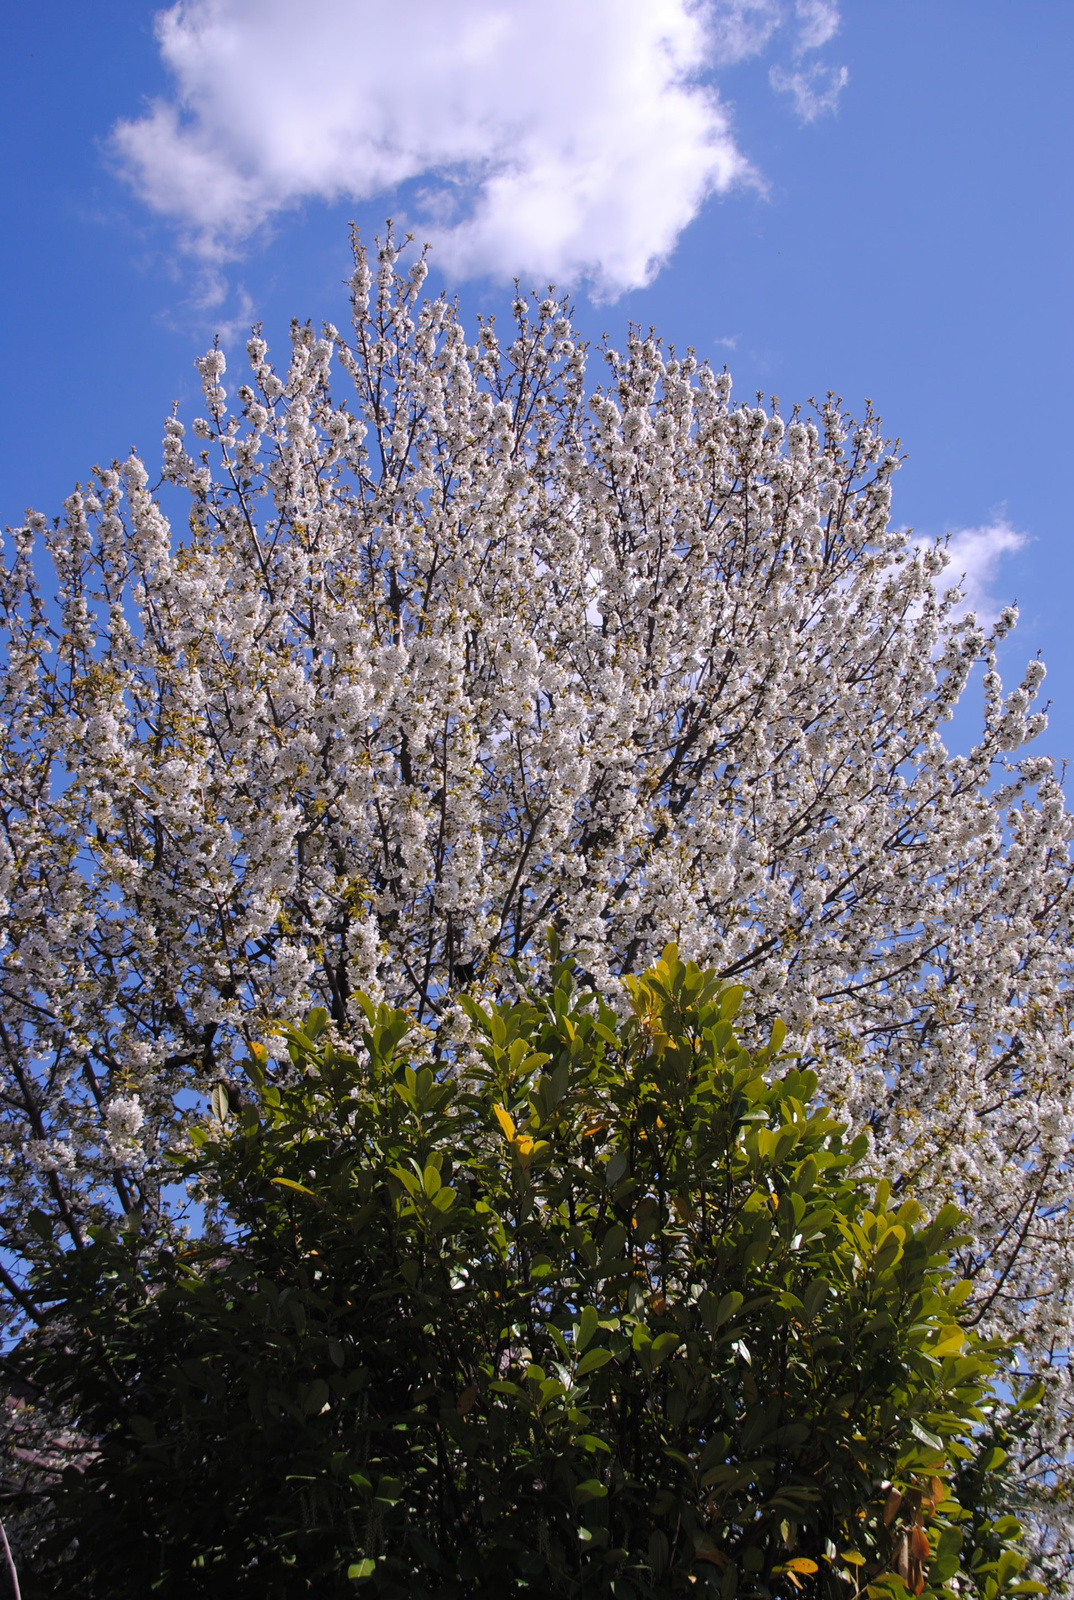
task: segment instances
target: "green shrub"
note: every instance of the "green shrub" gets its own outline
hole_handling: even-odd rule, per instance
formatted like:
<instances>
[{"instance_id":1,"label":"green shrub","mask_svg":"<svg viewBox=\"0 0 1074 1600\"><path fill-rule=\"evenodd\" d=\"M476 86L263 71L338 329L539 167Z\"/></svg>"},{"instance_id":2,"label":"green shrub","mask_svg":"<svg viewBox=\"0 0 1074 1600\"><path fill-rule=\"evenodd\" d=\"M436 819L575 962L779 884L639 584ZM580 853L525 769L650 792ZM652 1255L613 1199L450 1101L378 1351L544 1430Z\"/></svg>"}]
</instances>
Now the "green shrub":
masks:
<instances>
[{"instance_id":1,"label":"green shrub","mask_svg":"<svg viewBox=\"0 0 1074 1600\"><path fill-rule=\"evenodd\" d=\"M991 1596L1043 1591L1023 1582L1018 1523L979 1510L996 1502L1003 1460L989 1433L990 1402L1008 1357L967 1328L952 1262L962 1218L952 1206L934 1216L854 1174L865 1148L813 1102L816 1079L779 1055L783 1029L751 1057L732 1031L741 995L667 950L659 965L629 986L632 1008L624 1021L558 962L552 992L486 1011L471 1003L473 1060L438 1070L426 1039L408 1044L408 1017L366 1001L363 1048L351 1055L330 1042L323 1011L285 1031L294 1072L274 1083L257 1048L249 1065L257 1103L239 1105L221 1088L184 1173L210 1188L230 1220L226 1233L171 1254L145 1230L99 1231L92 1247L57 1259L37 1291L52 1294L51 1325L18 1353L23 1366L100 1443L96 1461L61 1492L44 1592L100 1597L317 1597L616 1596Z\"/></svg>"}]
</instances>

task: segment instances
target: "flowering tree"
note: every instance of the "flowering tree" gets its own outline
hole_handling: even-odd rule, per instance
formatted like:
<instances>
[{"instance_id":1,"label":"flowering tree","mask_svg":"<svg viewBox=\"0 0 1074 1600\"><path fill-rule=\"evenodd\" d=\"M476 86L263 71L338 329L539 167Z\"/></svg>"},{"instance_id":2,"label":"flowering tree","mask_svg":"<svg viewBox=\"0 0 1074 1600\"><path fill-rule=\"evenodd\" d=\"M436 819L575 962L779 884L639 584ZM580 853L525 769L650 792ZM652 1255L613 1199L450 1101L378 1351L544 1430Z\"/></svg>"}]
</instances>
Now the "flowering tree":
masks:
<instances>
[{"instance_id":1,"label":"flowering tree","mask_svg":"<svg viewBox=\"0 0 1074 1600\"><path fill-rule=\"evenodd\" d=\"M594 395L564 305L519 303L508 344L487 323L471 345L450 303L421 300L422 261L404 275L390 239L372 272L359 251L353 283L353 334L294 326L288 368L277 373L260 334L248 342L251 376L229 413L219 349L201 360L206 417L167 424L160 486L133 454L69 498L62 523L31 515L2 574L2 1101L4 1136L1 1273L13 1319L36 1314L23 1272L42 1232L61 1227L77 1247L101 1208L166 1210L161 1152L182 1133L184 1110L229 1076L272 1018L320 1001L344 1041L357 1027L349 996L359 988L408 1008L429 1027L431 1052L466 1048L461 992L490 996L512 983L510 957L541 971L547 926L602 988L675 939L687 956L748 986L754 1027L782 1013L832 1107L870 1135L883 1169L937 1204L955 1196L977 1227L963 1263L985 1331L1020 1337L1030 1363L1051 1370L1041 1465L1065 1451L1070 1333L1074 1224L1070 1204L1072 823L1050 760L1018 754L1045 722L1031 709L1045 672L1036 660L1004 695L994 649L1016 618L1009 610L989 635L937 581L946 558L889 525L890 455L871 413L856 427L829 403L813 421L731 402L731 379L634 333ZM978 663L984 666L984 725L968 757L949 754L941 733ZM37 575L47 551L59 582L54 600ZM332 365L341 368L349 402L330 391Z\"/></svg>"}]
</instances>

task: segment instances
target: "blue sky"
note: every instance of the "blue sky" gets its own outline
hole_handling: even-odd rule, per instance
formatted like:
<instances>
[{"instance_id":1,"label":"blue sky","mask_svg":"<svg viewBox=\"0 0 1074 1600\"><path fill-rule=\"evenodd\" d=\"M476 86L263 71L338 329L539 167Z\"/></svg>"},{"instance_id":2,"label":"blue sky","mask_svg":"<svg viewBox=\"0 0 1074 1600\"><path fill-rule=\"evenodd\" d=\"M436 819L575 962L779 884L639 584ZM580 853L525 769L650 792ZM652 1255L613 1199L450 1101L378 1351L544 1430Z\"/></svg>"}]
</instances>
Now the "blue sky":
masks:
<instances>
[{"instance_id":1,"label":"blue sky","mask_svg":"<svg viewBox=\"0 0 1074 1600\"><path fill-rule=\"evenodd\" d=\"M50 514L89 467L135 447L152 463L171 401L192 414L198 385L192 362L219 327L234 342L255 318L279 348L291 317L343 320L349 219L370 237L390 214L437 240L432 283L458 289L465 312L506 310L509 274L573 289L584 331L618 340L632 319L732 370L739 394L776 393L784 406L833 389L856 411L871 397L909 457L896 482L895 515L927 536L954 533L987 607L1017 596L1023 618L1003 657L1008 676L1039 648L1048 664L1053 721L1043 744L1057 756L1074 755L1074 635L1068 617L1074 567L1070 426L1074 6L1067 0L681 0L335 0L189 0L161 26L152 5L61 0L51 7L9 6L2 57L4 130L2 296L6 377L0 396L0 523L15 523L29 505Z\"/></svg>"}]
</instances>

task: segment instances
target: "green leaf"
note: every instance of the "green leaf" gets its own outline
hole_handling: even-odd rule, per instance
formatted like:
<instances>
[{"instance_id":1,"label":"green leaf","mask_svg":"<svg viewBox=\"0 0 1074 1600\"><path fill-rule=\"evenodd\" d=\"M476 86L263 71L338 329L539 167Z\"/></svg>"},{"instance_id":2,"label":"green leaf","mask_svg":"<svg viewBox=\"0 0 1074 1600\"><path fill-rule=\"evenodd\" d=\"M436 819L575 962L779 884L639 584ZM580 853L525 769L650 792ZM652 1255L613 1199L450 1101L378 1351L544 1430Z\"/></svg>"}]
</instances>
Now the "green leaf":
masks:
<instances>
[{"instance_id":1,"label":"green leaf","mask_svg":"<svg viewBox=\"0 0 1074 1600\"><path fill-rule=\"evenodd\" d=\"M719 1013L722 1020L730 1020L734 1018L740 1008L746 992L744 987L739 985L730 985L721 991L719 998Z\"/></svg>"},{"instance_id":2,"label":"green leaf","mask_svg":"<svg viewBox=\"0 0 1074 1600\"><path fill-rule=\"evenodd\" d=\"M830 1286L825 1279L814 1279L806 1288L802 1297L803 1303L803 1320L808 1323L813 1321L828 1295Z\"/></svg>"},{"instance_id":3,"label":"green leaf","mask_svg":"<svg viewBox=\"0 0 1074 1600\"><path fill-rule=\"evenodd\" d=\"M653 1342L651 1349L651 1357L654 1367L658 1366L677 1349L681 1341L680 1335L672 1332L666 1332L659 1335Z\"/></svg>"},{"instance_id":4,"label":"green leaf","mask_svg":"<svg viewBox=\"0 0 1074 1600\"><path fill-rule=\"evenodd\" d=\"M716 1327L721 1326L737 1313L744 1302L744 1297L739 1291L730 1291L721 1298L716 1313Z\"/></svg>"},{"instance_id":5,"label":"green leaf","mask_svg":"<svg viewBox=\"0 0 1074 1600\"><path fill-rule=\"evenodd\" d=\"M584 1352L596 1332L599 1325L599 1312L591 1305L586 1305L582 1311L575 1332L575 1348L579 1353Z\"/></svg>"},{"instance_id":6,"label":"green leaf","mask_svg":"<svg viewBox=\"0 0 1074 1600\"><path fill-rule=\"evenodd\" d=\"M350 1564L347 1569L348 1578L354 1580L363 1580L369 1577L374 1573L376 1564L374 1558L366 1557L355 1563Z\"/></svg>"},{"instance_id":7,"label":"green leaf","mask_svg":"<svg viewBox=\"0 0 1074 1600\"><path fill-rule=\"evenodd\" d=\"M310 1041L316 1041L324 1031L328 1024L329 1018L327 1011L322 1007L314 1007L309 1012L305 1020L303 1031Z\"/></svg>"},{"instance_id":8,"label":"green leaf","mask_svg":"<svg viewBox=\"0 0 1074 1600\"><path fill-rule=\"evenodd\" d=\"M53 1239L53 1223L40 1208L36 1207L31 1208L26 1219L29 1226L34 1233L46 1243L51 1243Z\"/></svg>"},{"instance_id":9,"label":"green leaf","mask_svg":"<svg viewBox=\"0 0 1074 1600\"><path fill-rule=\"evenodd\" d=\"M604 1366L613 1359L612 1352L605 1348L593 1348L580 1358L576 1370L576 1377L582 1377Z\"/></svg>"},{"instance_id":10,"label":"green leaf","mask_svg":"<svg viewBox=\"0 0 1074 1600\"><path fill-rule=\"evenodd\" d=\"M411 1196L416 1197L423 1192L422 1177L398 1163L389 1168L390 1172Z\"/></svg>"},{"instance_id":11,"label":"green leaf","mask_svg":"<svg viewBox=\"0 0 1074 1600\"><path fill-rule=\"evenodd\" d=\"M958 1356L965 1346L966 1340L965 1335L961 1327L954 1325L943 1328L940 1338L929 1349L928 1353L935 1357Z\"/></svg>"},{"instance_id":12,"label":"green leaf","mask_svg":"<svg viewBox=\"0 0 1074 1600\"><path fill-rule=\"evenodd\" d=\"M910 1424L911 1433L922 1443L937 1451L942 1451L944 1447L943 1441L939 1436L927 1429L915 1419L911 1419Z\"/></svg>"},{"instance_id":13,"label":"green leaf","mask_svg":"<svg viewBox=\"0 0 1074 1600\"><path fill-rule=\"evenodd\" d=\"M323 1379L317 1378L308 1385L302 1397L302 1410L306 1416L313 1416L321 1413L329 1399L329 1389L327 1384Z\"/></svg>"}]
</instances>

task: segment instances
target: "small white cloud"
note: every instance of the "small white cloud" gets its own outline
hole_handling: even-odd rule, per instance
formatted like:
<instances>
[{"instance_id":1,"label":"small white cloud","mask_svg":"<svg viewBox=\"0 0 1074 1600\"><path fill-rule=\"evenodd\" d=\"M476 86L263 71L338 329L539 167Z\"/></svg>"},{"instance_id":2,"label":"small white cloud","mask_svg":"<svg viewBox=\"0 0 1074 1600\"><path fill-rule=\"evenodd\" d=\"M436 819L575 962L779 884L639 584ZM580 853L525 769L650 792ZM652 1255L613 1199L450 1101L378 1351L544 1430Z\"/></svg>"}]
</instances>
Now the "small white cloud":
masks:
<instances>
[{"instance_id":1,"label":"small white cloud","mask_svg":"<svg viewBox=\"0 0 1074 1600\"><path fill-rule=\"evenodd\" d=\"M796 0L795 13L798 32L796 51L799 55L823 47L838 31L840 23L839 5L833 0Z\"/></svg>"},{"instance_id":2,"label":"small white cloud","mask_svg":"<svg viewBox=\"0 0 1074 1600\"><path fill-rule=\"evenodd\" d=\"M949 563L939 581L941 587L947 588L957 584L964 594L960 612L974 611L983 625L987 627L995 623L1002 607L991 592L1002 557L1022 550L1028 541L1026 535L1014 529L1003 517L996 521L980 527L960 529L950 534L947 547Z\"/></svg>"},{"instance_id":3,"label":"small white cloud","mask_svg":"<svg viewBox=\"0 0 1074 1600\"><path fill-rule=\"evenodd\" d=\"M771 68L769 76L771 85L777 92L788 93L791 97L797 114L804 122L811 122L823 113L835 110L842 90L850 79L847 67L828 66L822 63L813 63L807 67L798 65L789 70L777 65Z\"/></svg>"},{"instance_id":4,"label":"small white cloud","mask_svg":"<svg viewBox=\"0 0 1074 1600\"><path fill-rule=\"evenodd\" d=\"M737 348L738 336L728 336L716 337L712 340L714 345L720 347L733 351Z\"/></svg>"},{"instance_id":5,"label":"small white cloud","mask_svg":"<svg viewBox=\"0 0 1074 1600\"><path fill-rule=\"evenodd\" d=\"M821 115L836 109L840 95L849 80L848 68L819 61L806 62L804 58L829 42L839 30L840 10L836 0L795 0L796 34L791 65L776 63L770 70L769 80L773 90L790 95L796 113L803 122L811 122Z\"/></svg>"},{"instance_id":6,"label":"small white cloud","mask_svg":"<svg viewBox=\"0 0 1074 1600\"><path fill-rule=\"evenodd\" d=\"M608 296L648 283L709 196L760 181L737 143L710 71L757 55L781 28L791 37L794 61L832 36L839 17L832 0L698 0L413 0L390 6L365 0L183 0L179 0L156 18L161 54L175 81L175 93L113 129L113 145L125 173L148 205L179 222L187 246L209 262L226 260L267 219L307 198L368 200L416 183L420 226L450 271L588 283ZM818 108L831 89L813 87Z\"/></svg>"},{"instance_id":7,"label":"small white cloud","mask_svg":"<svg viewBox=\"0 0 1074 1600\"><path fill-rule=\"evenodd\" d=\"M708 25L712 60L716 66L732 66L760 54L786 20L786 8L781 0L723 0L711 12Z\"/></svg>"}]
</instances>

